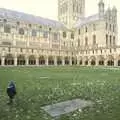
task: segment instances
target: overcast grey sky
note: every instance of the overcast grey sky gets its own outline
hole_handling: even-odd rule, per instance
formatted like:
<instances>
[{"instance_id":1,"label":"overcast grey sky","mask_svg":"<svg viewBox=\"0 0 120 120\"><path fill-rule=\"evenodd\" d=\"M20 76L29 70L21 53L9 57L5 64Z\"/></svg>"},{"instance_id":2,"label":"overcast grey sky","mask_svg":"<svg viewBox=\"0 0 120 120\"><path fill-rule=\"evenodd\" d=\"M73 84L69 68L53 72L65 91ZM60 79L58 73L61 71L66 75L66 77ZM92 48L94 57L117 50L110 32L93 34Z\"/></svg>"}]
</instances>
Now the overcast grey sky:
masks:
<instances>
[{"instance_id":1,"label":"overcast grey sky","mask_svg":"<svg viewBox=\"0 0 120 120\"><path fill-rule=\"evenodd\" d=\"M39 16L49 18L58 20L57 19L57 0L0 0L0 7L5 8L6 8L19 11L32 14ZM85 0L86 2L86 16L93 14L98 12L98 4L99 0ZM103 0L105 3L105 8L107 8L110 4L110 8L111 7L115 5L117 7L118 11L118 21L120 21L120 19L119 19L120 17L119 13L120 7L120 1L118 0ZM120 25L120 22L119 23L118 25Z\"/></svg>"},{"instance_id":2,"label":"overcast grey sky","mask_svg":"<svg viewBox=\"0 0 120 120\"><path fill-rule=\"evenodd\" d=\"M57 0L0 0L0 7L7 8L15 10L24 12L29 13L40 16L45 17L51 18L53 19L57 19ZM90 15L97 12L98 10L98 5L97 5L99 1L100 0L85 0L86 2L86 15ZM110 6L111 6L115 5L119 10L120 7L119 2L120 4L119 0L104 0L106 7L110 4Z\"/></svg>"}]
</instances>

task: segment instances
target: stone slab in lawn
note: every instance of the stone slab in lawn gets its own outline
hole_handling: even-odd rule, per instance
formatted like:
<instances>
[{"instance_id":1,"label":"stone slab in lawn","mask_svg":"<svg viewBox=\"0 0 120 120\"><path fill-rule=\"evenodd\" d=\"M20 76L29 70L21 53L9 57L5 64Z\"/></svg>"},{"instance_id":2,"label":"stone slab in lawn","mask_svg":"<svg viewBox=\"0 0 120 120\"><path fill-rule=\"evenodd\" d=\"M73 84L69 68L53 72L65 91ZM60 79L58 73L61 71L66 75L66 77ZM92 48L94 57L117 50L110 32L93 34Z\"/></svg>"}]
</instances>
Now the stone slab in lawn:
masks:
<instances>
[{"instance_id":1,"label":"stone slab in lawn","mask_svg":"<svg viewBox=\"0 0 120 120\"><path fill-rule=\"evenodd\" d=\"M73 99L75 100L71 100L59 103L51 105L49 105L41 108L44 110L53 117L57 117L63 114L69 113L79 109L82 109L86 107L94 105L93 104L93 102L79 99Z\"/></svg>"}]
</instances>

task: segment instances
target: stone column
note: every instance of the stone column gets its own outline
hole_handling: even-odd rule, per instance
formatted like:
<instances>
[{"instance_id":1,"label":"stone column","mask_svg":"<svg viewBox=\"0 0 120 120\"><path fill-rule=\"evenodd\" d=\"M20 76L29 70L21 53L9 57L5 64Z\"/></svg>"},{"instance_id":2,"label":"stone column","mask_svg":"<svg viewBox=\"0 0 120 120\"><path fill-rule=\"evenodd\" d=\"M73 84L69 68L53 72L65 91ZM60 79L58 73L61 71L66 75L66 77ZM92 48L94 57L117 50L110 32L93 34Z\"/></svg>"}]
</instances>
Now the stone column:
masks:
<instances>
[{"instance_id":1,"label":"stone column","mask_svg":"<svg viewBox=\"0 0 120 120\"><path fill-rule=\"evenodd\" d=\"M36 66L39 66L39 60L37 56L36 61Z\"/></svg>"},{"instance_id":2,"label":"stone column","mask_svg":"<svg viewBox=\"0 0 120 120\"><path fill-rule=\"evenodd\" d=\"M65 63L65 60L63 56L62 60L62 64L64 67Z\"/></svg>"},{"instance_id":3,"label":"stone column","mask_svg":"<svg viewBox=\"0 0 120 120\"><path fill-rule=\"evenodd\" d=\"M81 65L80 64L80 60L78 58L77 60L77 66Z\"/></svg>"},{"instance_id":4,"label":"stone column","mask_svg":"<svg viewBox=\"0 0 120 120\"><path fill-rule=\"evenodd\" d=\"M104 64L104 66L107 66L107 59L105 59Z\"/></svg>"},{"instance_id":5,"label":"stone column","mask_svg":"<svg viewBox=\"0 0 120 120\"><path fill-rule=\"evenodd\" d=\"M96 59L96 66L99 66L99 59Z\"/></svg>"},{"instance_id":6,"label":"stone column","mask_svg":"<svg viewBox=\"0 0 120 120\"><path fill-rule=\"evenodd\" d=\"M69 61L71 62L69 63L71 67L72 65L72 59L71 56Z\"/></svg>"},{"instance_id":7,"label":"stone column","mask_svg":"<svg viewBox=\"0 0 120 120\"><path fill-rule=\"evenodd\" d=\"M48 55L45 60L45 65L48 66Z\"/></svg>"},{"instance_id":8,"label":"stone column","mask_svg":"<svg viewBox=\"0 0 120 120\"><path fill-rule=\"evenodd\" d=\"M25 60L26 62L26 66L30 65L29 64L29 60L27 56L26 56Z\"/></svg>"},{"instance_id":9,"label":"stone column","mask_svg":"<svg viewBox=\"0 0 120 120\"><path fill-rule=\"evenodd\" d=\"M91 60L88 60L88 66L91 66Z\"/></svg>"},{"instance_id":10,"label":"stone column","mask_svg":"<svg viewBox=\"0 0 120 120\"><path fill-rule=\"evenodd\" d=\"M14 66L17 66L17 57L15 55L14 60Z\"/></svg>"},{"instance_id":11,"label":"stone column","mask_svg":"<svg viewBox=\"0 0 120 120\"><path fill-rule=\"evenodd\" d=\"M5 64L5 57L2 57L1 60L1 65L4 66Z\"/></svg>"},{"instance_id":12,"label":"stone column","mask_svg":"<svg viewBox=\"0 0 120 120\"><path fill-rule=\"evenodd\" d=\"M55 55L54 60L54 65L57 66L57 57Z\"/></svg>"},{"instance_id":13,"label":"stone column","mask_svg":"<svg viewBox=\"0 0 120 120\"><path fill-rule=\"evenodd\" d=\"M118 65L118 60L116 58L114 61L114 67L117 67Z\"/></svg>"},{"instance_id":14,"label":"stone column","mask_svg":"<svg viewBox=\"0 0 120 120\"><path fill-rule=\"evenodd\" d=\"M85 60L83 58L82 62L82 66L85 66Z\"/></svg>"}]
</instances>

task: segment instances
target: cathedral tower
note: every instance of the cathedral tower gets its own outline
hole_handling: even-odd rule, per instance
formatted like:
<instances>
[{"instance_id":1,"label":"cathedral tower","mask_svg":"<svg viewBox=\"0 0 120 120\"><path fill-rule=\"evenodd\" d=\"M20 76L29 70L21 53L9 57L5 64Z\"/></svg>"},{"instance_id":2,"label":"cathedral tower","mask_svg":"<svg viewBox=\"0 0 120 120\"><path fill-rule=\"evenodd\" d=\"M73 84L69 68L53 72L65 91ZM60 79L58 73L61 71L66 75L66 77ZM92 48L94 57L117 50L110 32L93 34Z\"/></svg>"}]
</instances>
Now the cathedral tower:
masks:
<instances>
[{"instance_id":1,"label":"cathedral tower","mask_svg":"<svg viewBox=\"0 0 120 120\"><path fill-rule=\"evenodd\" d=\"M85 0L58 0L58 17L59 21L65 24L68 28L72 28L73 25L77 22L80 17L84 17L85 13Z\"/></svg>"},{"instance_id":2,"label":"cathedral tower","mask_svg":"<svg viewBox=\"0 0 120 120\"><path fill-rule=\"evenodd\" d=\"M105 7L103 0L100 0L98 5L99 7L99 17L103 17L104 15L104 5Z\"/></svg>"}]
</instances>

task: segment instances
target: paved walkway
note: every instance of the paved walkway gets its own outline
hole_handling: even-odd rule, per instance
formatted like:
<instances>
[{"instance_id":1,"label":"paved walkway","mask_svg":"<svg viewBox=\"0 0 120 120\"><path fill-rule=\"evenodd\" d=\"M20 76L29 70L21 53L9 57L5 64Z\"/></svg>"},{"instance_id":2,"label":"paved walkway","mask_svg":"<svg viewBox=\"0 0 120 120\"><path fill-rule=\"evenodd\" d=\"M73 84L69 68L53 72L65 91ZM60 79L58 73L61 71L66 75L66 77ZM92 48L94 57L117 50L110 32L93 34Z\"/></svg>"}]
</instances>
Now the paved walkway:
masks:
<instances>
[{"instance_id":1,"label":"paved walkway","mask_svg":"<svg viewBox=\"0 0 120 120\"><path fill-rule=\"evenodd\" d=\"M74 99L76 100L71 100L59 103L51 105L49 105L41 108L43 109L49 114L53 117L57 117L63 114L69 113L74 111L78 109L82 109L88 106L90 106L94 104L90 101L87 101L79 99Z\"/></svg>"}]
</instances>

